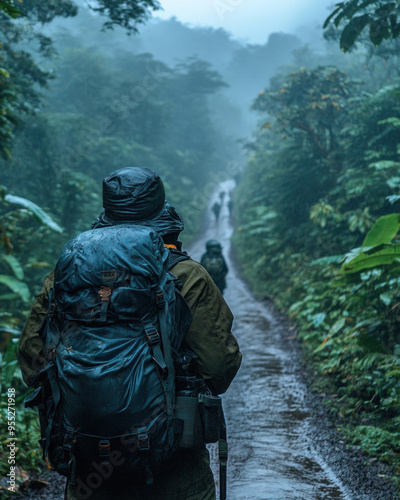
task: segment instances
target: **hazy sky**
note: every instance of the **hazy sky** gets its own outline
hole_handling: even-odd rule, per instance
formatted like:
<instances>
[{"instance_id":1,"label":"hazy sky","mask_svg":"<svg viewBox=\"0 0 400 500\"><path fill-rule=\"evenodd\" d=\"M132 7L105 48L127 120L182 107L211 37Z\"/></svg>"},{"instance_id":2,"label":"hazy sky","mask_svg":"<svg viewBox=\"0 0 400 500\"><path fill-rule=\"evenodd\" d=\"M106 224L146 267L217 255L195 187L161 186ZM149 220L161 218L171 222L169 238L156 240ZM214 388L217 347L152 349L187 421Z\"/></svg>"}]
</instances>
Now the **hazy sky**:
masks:
<instances>
[{"instance_id":1,"label":"hazy sky","mask_svg":"<svg viewBox=\"0 0 400 500\"><path fill-rule=\"evenodd\" d=\"M164 10L154 13L154 16L166 19L175 16L183 22L216 27L222 27L234 34L235 37L243 39L251 43L264 43L271 32L295 32L297 28L307 25L311 26L322 25L329 13L328 7L335 4L338 0L195 0L159 0Z\"/></svg>"}]
</instances>

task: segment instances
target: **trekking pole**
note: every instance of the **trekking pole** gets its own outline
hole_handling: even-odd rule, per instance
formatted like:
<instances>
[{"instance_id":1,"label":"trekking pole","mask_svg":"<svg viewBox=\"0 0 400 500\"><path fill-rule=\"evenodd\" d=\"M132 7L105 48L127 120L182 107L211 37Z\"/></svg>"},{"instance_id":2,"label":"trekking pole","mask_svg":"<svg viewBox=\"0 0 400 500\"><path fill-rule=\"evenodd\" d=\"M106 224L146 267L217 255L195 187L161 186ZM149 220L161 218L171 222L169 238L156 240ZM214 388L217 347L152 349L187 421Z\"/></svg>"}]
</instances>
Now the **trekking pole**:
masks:
<instances>
[{"instance_id":1,"label":"trekking pole","mask_svg":"<svg viewBox=\"0 0 400 500\"><path fill-rule=\"evenodd\" d=\"M218 442L219 449L220 475L220 500L226 500L227 490L227 469L228 451L227 436L226 423L222 407L221 409L221 419L220 438Z\"/></svg>"}]
</instances>

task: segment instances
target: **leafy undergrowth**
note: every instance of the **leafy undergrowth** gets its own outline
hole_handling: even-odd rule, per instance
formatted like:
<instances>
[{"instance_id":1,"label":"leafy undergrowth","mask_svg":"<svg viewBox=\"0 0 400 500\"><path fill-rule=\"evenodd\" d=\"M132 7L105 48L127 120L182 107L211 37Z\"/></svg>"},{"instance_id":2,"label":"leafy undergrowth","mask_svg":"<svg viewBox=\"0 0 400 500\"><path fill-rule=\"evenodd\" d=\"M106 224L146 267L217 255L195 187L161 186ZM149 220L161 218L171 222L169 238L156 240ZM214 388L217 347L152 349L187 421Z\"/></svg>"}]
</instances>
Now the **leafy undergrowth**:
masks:
<instances>
[{"instance_id":1,"label":"leafy undergrowth","mask_svg":"<svg viewBox=\"0 0 400 500\"><path fill-rule=\"evenodd\" d=\"M38 441L40 437L38 416L36 412L24 409L24 399L33 390L27 388L23 382L17 359L17 346L20 334L28 313L28 309L32 298L32 291L41 286L42 278L38 278L43 270L51 268L46 262L36 260L32 255L28 257L14 250L20 243L22 237L31 238L29 248L36 248L34 241L41 235L45 235L49 232L60 234L61 229L55 221L41 208L27 199L11 195L4 187L0 186L0 214L1 218L0 233L0 416L0 498L21 492L26 486L43 468L42 456ZM31 226L32 232L26 231L27 224Z\"/></svg>"},{"instance_id":2,"label":"leafy undergrowth","mask_svg":"<svg viewBox=\"0 0 400 500\"><path fill-rule=\"evenodd\" d=\"M358 447L369 455L393 466L400 472L400 336L400 267L397 257L400 245L395 239L400 227L400 214L391 214L379 218L367 234L361 246L344 256L332 256L311 260L297 254L292 260L296 262L296 273L288 274L289 264L284 272L271 275L269 281L253 280L260 292L268 286L277 298L280 306L286 308L288 316L295 322L307 364L316 374L313 383L314 387L330 397L324 401L350 445ZM240 231L235 238L240 261L244 259L243 245L237 244L241 237Z\"/></svg>"},{"instance_id":3,"label":"leafy undergrowth","mask_svg":"<svg viewBox=\"0 0 400 500\"><path fill-rule=\"evenodd\" d=\"M400 419L399 415L400 401L400 347L399 343L400 319L400 266L367 270L356 275L344 276L340 272L339 257L320 259L313 261L297 256L292 260L296 260L296 273L291 277L287 274L263 283L250 277L250 281L256 288L259 295L272 295L279 307L285 310L290 319L296 324L306 363L317 374L314 378L314 387L321 392L332 396L325 401L333 417L340 423L341 431L350 444L359 447L369 455L400 469ZM236 244L239 259L243 264L243 245Z\"/></svg>"},{"instance_id":4,"label":"leafy undergrowth","mask_svg":"<svg viewBox=\"0 0 400 500\"><path fill-rule=\"evenodd\" d=\"M0 424L0 496L7 499L7 494L12 495L22 490L30 481L42 471L43 467L42 456L38 442L40 437L38 416L36 412L25 410L23 401L29 391L24 387L18 377L14 377L17 362L15 354L11 348L12 342L2 360L2 386L0 406L1 419Z\"/></svg>"}]
</instances>

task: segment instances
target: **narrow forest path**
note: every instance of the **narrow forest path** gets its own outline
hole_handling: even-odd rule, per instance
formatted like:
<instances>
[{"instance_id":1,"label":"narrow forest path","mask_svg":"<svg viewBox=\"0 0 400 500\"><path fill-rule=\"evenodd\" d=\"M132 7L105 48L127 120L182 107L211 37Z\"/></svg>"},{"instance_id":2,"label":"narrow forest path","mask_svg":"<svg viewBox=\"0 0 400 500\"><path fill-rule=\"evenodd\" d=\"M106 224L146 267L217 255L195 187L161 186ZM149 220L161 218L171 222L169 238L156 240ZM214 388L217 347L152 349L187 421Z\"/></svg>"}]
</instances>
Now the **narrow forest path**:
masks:
<instances>
[{"instance_id":1,"label":"narrow forest path","mask_svg":"<svg viewBox=\"0 0 400 500\"><path fill-rule=\"evenodd\" d=\"M198 261L205 248L205 242L213 237L223 244L223 252L229 267L225 297L235 316L234 332L239 341L243 357L243 363L237 376L223 399L228 428L230 454L228 476L228 500L312 500L353 499L333 472L326 466L313 447L308 427L312 425L305 400L307 388L299 379L297 362L287 344L293 341L276 314L265 304L256 300L238 275L230 255L230 239L233 231L227 203L234 184L229 181L220 186L210 204L216 200L220 191L226 191L218 222L209 208L207 212L207 226L205 232L190 248L191 256ZM216 472L216 448L210 447Z\"/></svg>"}]
</instances>

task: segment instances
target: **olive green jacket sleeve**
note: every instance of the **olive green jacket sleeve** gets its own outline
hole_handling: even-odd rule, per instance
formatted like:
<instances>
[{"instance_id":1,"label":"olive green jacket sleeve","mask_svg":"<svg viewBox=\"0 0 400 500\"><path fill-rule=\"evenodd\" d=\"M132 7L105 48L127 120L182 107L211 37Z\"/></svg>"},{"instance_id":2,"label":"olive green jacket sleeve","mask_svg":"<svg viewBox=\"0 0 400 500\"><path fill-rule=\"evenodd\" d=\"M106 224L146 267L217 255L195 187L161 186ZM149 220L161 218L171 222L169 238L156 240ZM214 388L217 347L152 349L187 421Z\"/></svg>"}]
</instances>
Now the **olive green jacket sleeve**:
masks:
<instances>
[{"instance_id":1,"label":"olive green jacket sleeve","mask_svg":"<svg viewBox=\"0 0 400 500\"><path fill-rule=\"evenodd\" d=\"M42 290L35 299L28 319L21 334L19 343L18 360L24 381L29 386L33 385L35 374L43 368L45 359L43 351L43 344L39 336L38 331L47 312L49 307L49 292L54 282L54 270L45 277Z\"/></svg>"},{"instance_id":2,"label":"olive green jacket sleeve","mask_svg":"<svg viewBox=\"0 0 400 500\"><path fill-rule=\"evenodd\" d=\"M192 321L188 332L185 341L189 348L195 352L198 356L197 364L199 373L207 382L211 389L218 394L224 393L228 388L240 366L242 356L239 350L238 342L231 332L233 316L221 293L208 273L200 264L192 260L188 260L177 263L171 270L183 284L181 292L192 312Z\"/></svg>"}]
</instances>

